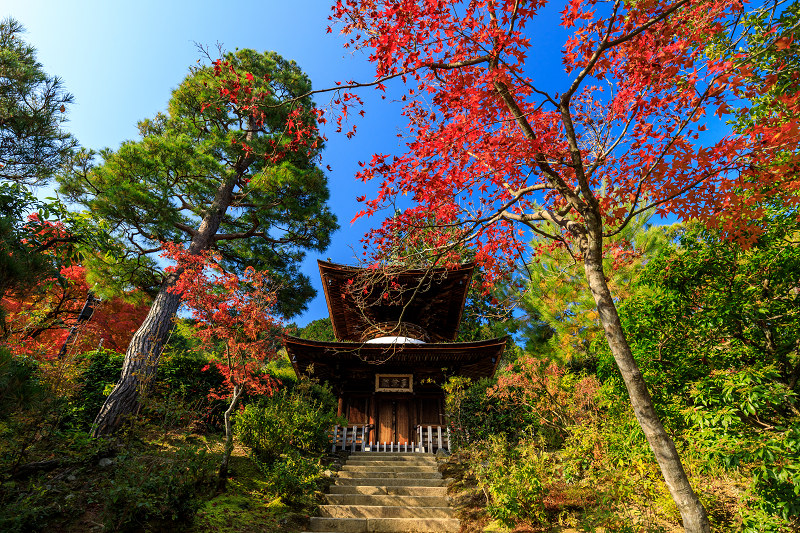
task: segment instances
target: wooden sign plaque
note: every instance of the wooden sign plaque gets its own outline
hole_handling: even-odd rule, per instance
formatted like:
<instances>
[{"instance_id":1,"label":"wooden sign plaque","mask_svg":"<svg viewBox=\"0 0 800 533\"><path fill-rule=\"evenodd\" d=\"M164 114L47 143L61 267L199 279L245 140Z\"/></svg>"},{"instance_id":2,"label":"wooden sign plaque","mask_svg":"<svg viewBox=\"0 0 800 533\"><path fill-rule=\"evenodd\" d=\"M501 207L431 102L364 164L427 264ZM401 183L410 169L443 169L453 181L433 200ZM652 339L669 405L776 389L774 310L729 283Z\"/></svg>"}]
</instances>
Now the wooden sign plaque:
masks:
<instances>
[{"instance_id":1,"label":"wooden sign plaque","mask_svg":"<svg viewBox=\"0 0 800 533\"><path fill-rule=\"evenodd\" d=\"M413 392L413 374L375 374L375 392Z\"/></svg>"}]
</instances>

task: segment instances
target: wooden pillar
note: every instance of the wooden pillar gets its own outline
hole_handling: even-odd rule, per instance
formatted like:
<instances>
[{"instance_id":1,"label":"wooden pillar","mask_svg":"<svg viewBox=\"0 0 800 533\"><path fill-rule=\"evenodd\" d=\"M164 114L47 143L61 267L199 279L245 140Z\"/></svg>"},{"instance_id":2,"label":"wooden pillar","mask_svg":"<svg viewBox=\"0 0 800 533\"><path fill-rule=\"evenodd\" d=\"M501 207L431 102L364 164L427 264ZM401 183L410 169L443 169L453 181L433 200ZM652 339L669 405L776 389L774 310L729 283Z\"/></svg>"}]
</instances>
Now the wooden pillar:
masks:
<instances>
[{"instance_id":1,"label":"wooden pillar","mask_svg":"<svg viewBox=\"0 0 800 533\"><path fill-rule=\"evenodd\" d=\"M338 401L337 412L337 416L343 416L343 396L339 394Z\"/></svg>"},{"instance_id":2,"label":"wooden pillar","mask_svg":"<svg viewBox=\"0 0 800 533\"><path fill-rule=\"evenodd\" d=\"M371 402L370 408L369 421L372 426L372 432L371 441L378 442L377 412L377 405L376 396L374 391L371 396L370 402Z\"/></svg>"}]
</instances>

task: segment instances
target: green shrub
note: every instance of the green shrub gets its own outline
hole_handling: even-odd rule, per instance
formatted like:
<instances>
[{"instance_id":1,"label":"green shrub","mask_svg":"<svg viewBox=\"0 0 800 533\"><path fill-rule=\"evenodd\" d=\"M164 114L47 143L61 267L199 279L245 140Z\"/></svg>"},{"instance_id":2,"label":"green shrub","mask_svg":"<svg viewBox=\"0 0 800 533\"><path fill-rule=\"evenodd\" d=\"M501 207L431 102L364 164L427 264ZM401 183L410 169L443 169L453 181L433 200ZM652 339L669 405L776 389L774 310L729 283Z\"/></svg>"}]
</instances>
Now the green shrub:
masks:
<instances>
[{"instance_id":1,"label":"green shrub","mask_svg":"<svg viewBox=\"0 0 800 533\"><path fill-rule=\"evenodd\" d=\"M266 371L273 377L279 381L283 387L290 389L294 388L299 383L295 372L285 352L283 355L269 362L266 367Z\"/></svg>"},{"instance_id":2,"label":"green shrub","mask_svg":"<svg viewBox=\"0 0 800 533\"><path fill-rule=\"evenodd\" d=\"M261 462L270 465L282 456L294 450L306 454L320 454L326 450L330 441L330 430L334 425L343 423L333 411L330 391L316 385L311 385L306 380L291 391L283 389L272 396L257 403L248 405L235 416L235 434L243 445L251 449L253 453Z\"/></svg>"},{"instance_id":3,"label":"green shrub","mask_svg":"<svg viewBox=\"0 0 800 533\"><path fill-rule=\"evenodd\" d=\"M173 350L164 356L160 364L154 393L148 406L148 415L155 419L164 427L180 426L184 427L193 426L197 429L218 430L223 427L223 413L227 408L228 400L211 398L209 393L222 387L224 378L215 365L209 365L207 357L201 352L194 350L181 351Z\"/></svg>"},{"instance_id":4,"label":"green shrub","mask_svg":"<svg viewBox=\"0 0 800 533\"><path fill-rule=\"evenodd\" d=\"M300 506L313 504L313 497L321 477L320 456L326 452L330 443L330 430L334 425L347 423L335 415L336 400L328 388L313 384L306 378L302 378L292 390L285 388L268 398L254 404L247 405L234 418L235 435L245 447L250 448L252 456L262 471L270 487L270 492L284 500L288 505Z\"/></svg>"},{"instance_id":5,"label":"green shrub","mask_svg":"<svg viewBox=\"0 0 800 533\"><path fill-rule=\"evenodd\" d=\"M109 489L104 494L105 503L104 518L106 529L110 531L141 531L146 523L150 526L159 522L164 526L169 523L185 522L191 519L202 503L200 498L204 487L210 487L214 477L214 466L212 458L208 457L204 449L187 447L179 450L168 461L161 457L145 458L140 456L120 457L120 464Z\"/></svg>"},{"instance_id":6,"label":"green shrub","mask_svg":"<svg viewBox=\"0 0 800 533\"><path fill-rule=\"evenodd\" d=\"M70 400L70 405L65 417L65 422L71 423L76 427L84 430L88 430L105 401L110 389L120 378L124 358L123 354L111 350L99 349L78 355L76 361L76 366L84 368L78 379L81 384L77 391Z\"/></svg>"},{"instance_id":7,"label":"green shrub","mask_svg":"<svg viewBox=\"0 0 800 533\"><path fill-rule=\"evenodd\" d=\"M544 481L551 476L547 471L546 457L533 442L523 441L515 446L511 445L503 438L495 436L485 442L475 472L479 482L489 494L487 509L490 516L508 526L512 526L519 520L529 521L535 524L545 523L544 503L545 490Z\"/></svg>"},{"instance_id":8,"label":"green shrub","mask_svg":"<svg viewBox=\"0 0 800 533\"><path fill-rule=\"evenodd\" d=\"M171 391L190 398L206 398L211 391L220 387L225 379L214 366L209 364L204 354L193 351L174 352L164 357L160 363L158 373L158 381L164 384Z\"/></svg>"},{"instance_id":9,"label":"green shrub","mask_svg":"<svg viewBox=\"0 0 800 533\"><path fill-rule=\"evenodd\" d=\"M796 525L800 525L800 423L768 439L753 452L753 459L757 465L754 469L753 476L753 491L757 498L752 506L773 515L777 515L786 521L790 521Z\"/></svg>"},{"instance_id":10,"label":"green shrub","mask_svg":"<svg viewBox=\"0 0 800 533\"><path fill-rule=\"evenodd\" d=\"M0 506L4 510L0 515L0 531L7 533L28 533L34 531L45 531L49 520L61 512L52 495L42 483L30 483L25 492L4 491L0 490Z\"/></svg>"},{"instance_id":11,"label":"green shrub","mask_svg":"<svg viewBox=\"0 0 800 533\"><path fill-rule=\"evenodd\" d=\"M319 457L307 457L292 449L282 454L270 464L258 463L274 494L278 496L287 504L294 507L313 504L315 492L319 487L319 482L322 476L322 469Z\"/></svg>"},{"instance_id":12,"label":"green shrub","mask_svg":"<svg viewBox=\"0 0 800 533\"><path fill-rule=\"evenodd\" d=\"M6 419L13 413L19 409L33 404L39 400L46 394L46 390L39 381L36 375L37 365L35 361L23 356L14 356L7 348L0 346L0 420Z\"/></svg>"},{"instance_id":13,"label":"green shrub","mask_svg":"<svg viewBox=\"0 0 800 533\"><path fill-rule=\"evenodd\" d=\"M520 438L527 424L525 411L517 406L509 405L495 397L488 397L487 391L496 384L495 380L485 378L475 382L463 377L453 377L443 387L446 393L445 407L450 435L450 441L452 449L460 449L470 444L484 440L493 435L502 435L512 442Z\"/></svg>"}]
</instances>

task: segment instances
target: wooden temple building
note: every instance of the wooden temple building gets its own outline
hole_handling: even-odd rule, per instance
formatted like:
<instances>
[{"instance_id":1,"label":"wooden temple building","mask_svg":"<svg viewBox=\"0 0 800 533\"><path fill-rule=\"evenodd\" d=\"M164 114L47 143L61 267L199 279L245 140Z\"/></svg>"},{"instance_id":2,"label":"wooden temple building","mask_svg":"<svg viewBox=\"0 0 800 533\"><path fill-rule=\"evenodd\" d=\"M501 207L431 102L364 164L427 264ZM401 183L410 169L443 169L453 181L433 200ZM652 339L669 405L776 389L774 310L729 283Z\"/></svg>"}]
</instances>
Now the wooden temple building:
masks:
<instances>
[{"instance_id":1,"label":"wooden temple building","mask_svg":"<svg viewBox=\"0 0 800 533\"><path fill-rule=\"evenodd\" d=\"M504 349L506 338L464 343L455 342L475 264L465 264L449 269L392 271L360 268L319 261L319 267L336 342L325 342L289 336L285 344L291 362L298 376L309 375L329 384L338 398L338 413L348 421L348 426L334 428L334 448L364 451L401 451L434 452L439 448L449 448L442 384L453 375L476 379L493 376Z\"/></svg>"}]
</instances>

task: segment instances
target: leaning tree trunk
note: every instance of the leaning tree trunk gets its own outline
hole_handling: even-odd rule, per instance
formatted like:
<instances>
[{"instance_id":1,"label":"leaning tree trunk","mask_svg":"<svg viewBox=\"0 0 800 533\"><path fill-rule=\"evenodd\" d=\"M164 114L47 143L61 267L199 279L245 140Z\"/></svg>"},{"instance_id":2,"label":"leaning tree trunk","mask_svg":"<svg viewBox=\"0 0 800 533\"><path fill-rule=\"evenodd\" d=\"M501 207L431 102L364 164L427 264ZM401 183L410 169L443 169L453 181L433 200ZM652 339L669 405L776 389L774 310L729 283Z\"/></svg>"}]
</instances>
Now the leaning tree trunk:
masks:
<instances>
[{"instance_id":1,"label":"leaning tree trunk","mask_svg":"<svg viewBox=\"0 0 800 533\"><path fill-rule=\"evenodd\" d=\"M218 478L220 482L223 482L228 473L229 462L233 449L233 431L231 419L233 413L244 390L242 386L238 384L234 384L232 400L228 408L225 412L223 417L226 436L223 457L220 464L218 472Z\"/></svg>"},{"instance_id":2,"label":"leaning tree trunk","mask_svg":"<svg viewBox=\"0 0 800 533\"><path fill-rule=\"evenodd\" d=\"M120 379L104 403L94 422L93 433L95 437L112 433L117 430L126 417L137 412L140 404L140 395L147 390L155 376L160 356L169 336L173 321L181 302L180 296L167 291L175 283L177 276L173 275L165 280L144 321L132 338L128 346Z\"/></svg>"},{"instance_id":3,"label":"leaning tree trunk","mask_svg":"<svg viewBox=\"0 0 800 533\"><path fill-rule=\"evenodd\" d=\"M692 533L710 533L710 526L705 509L692 489L673 441L666 432L656 412L644 379L633 356L625 335L603 271L602 258L602 241L598 230L595 237L589 236L583 246L585 272L590 289L593 295L608 344L625 383L635 415L654 454L671 495L680 512L685 530Z\"/></svg>"},{"instance_id":4,"label":"leaning tree trunk","mask_svg":"<svg viewBox=\"0 0 800 533\"><path fill-rule=\"evenodd\" d=\"M134 335L126 351L121 378L104 403L94 422L92 434L96 437L114 433L129 415L135 414L139 410L141 393L146 392L155 377L160 357L169 336L173 321L181 302L181 297L168 291L177 281L181 271L177 271L166 278L162 285L145 320ZM207 211L198 228L192 232L192 238L188 251L192 254L199 254L209 248L220 226L223 217L231 202L233 189L253 159L244 157L237 165L237 172L222 182L216 192L214 201Z\"/></svg>"}]
</instances>

